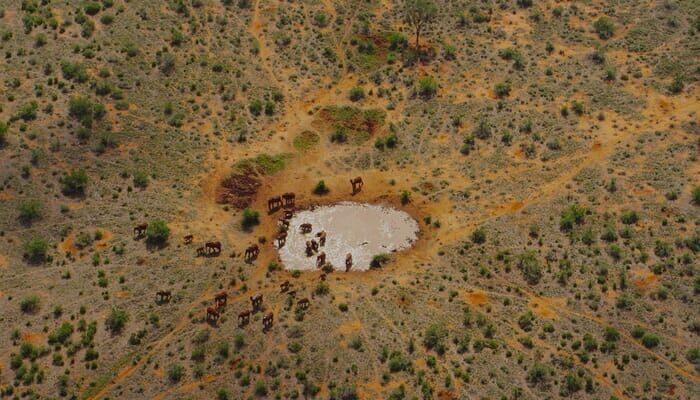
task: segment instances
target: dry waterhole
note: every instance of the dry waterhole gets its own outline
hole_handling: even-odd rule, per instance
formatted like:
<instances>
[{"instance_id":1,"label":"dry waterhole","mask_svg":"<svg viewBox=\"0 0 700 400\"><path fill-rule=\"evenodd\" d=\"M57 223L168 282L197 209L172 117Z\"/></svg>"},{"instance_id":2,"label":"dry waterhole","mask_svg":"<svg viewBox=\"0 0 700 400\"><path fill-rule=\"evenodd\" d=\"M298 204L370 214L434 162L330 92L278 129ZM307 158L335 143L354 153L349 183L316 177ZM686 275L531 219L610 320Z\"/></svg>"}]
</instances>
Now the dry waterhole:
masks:
<instances>
[{"instance_id":1,"label":"dry waterhole","mask_svg":"<svg viewBox=\"0 0 700 400\"><path fill-rule=\"evenodd\" d=\"M364 271L370 268L370 264L374 256L409 249L415 241L419 230L418 223L407 213L388 206L350 202L342 202L337 204L317 207L295 213L290 222L290 227L286 244L278 249L283 264L287 270L316 270L317 254L326 253L326 261L339 271L345 271L346 254L352 254L352 271ZM317 234L323 230L326 234L326 244L318 248L318 252L308 256L306 250L306 242L317 239ZM307 223L311 224L312 232L302 233L300 226Z\"/></svg>"}]
</instances>

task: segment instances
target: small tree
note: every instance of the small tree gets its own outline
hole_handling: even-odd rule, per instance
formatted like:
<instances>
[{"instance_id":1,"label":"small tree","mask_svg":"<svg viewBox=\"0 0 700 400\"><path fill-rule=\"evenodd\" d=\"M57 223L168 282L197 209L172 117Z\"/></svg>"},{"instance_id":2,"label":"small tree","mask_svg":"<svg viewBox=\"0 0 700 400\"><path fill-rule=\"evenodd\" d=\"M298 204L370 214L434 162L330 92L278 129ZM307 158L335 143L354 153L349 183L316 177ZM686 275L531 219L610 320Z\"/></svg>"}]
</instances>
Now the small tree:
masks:
<instances>
[{"instance_id":1,"label":"small tree","mask_svg":"<svg viewBox=\"0 0 700 400\"><path fill-rule=\"evenodd\" d=\"M696 186L692 191L692 201L695 205L700 206L700 186Z\"/></svg>"},{"instance_id":2,"label":"small tree","mask_svg":"<svg viewBox=\"0 0 700 400\"><path fill-rule=\"evenodd\" d=\"M486 233L485 228L481 227L472 232L471 239L473 243L478 244L482 244L486 242Z\"/></svg>"},{"instance_id":3,"label":"small tree","mask_svg":"<svg viewBox=\"0 0 700 400\"><path fill-rule=\"evenodd\" d=\"M321 195L327 194L330 190L327 185L326 185L324 180L320 180L316 185L313 191L314 194Z\"/></svg>"},{"instance_id":4,"label":"small tree","mask_svg":"<svg viewBox=\"0 0 700 400\"><path fill-rule=\"evenodd\" d=\"M35 295L31 295L23 299L20 303L20 308L22 312L30 314L36 313L40 307L40 301L39 297Z\"/></svg>"},{"instance_id":5,"label":"small tree","mask_svg":"<svg viewBox=\"0 0 700 400\"><path fill-rule=\"evenodd\" d=\"M35 263L40 263L45 261L47 257L49 247L48 242L44 239L39 237L35 237L24 243L23 248L26 257L30 262Z\"/></svg>"},{"instance_id":6,"label":"small tree","mask_svg":"<svg viewBox=\"0 0 700 400\"><path fill-rule=\"evenodd\" d=\"M31 199L29 200L25 200L20 203L18 207L19 215L20 220L25 223L30 223L35 220L39 219L41 216L42 204L39 200Z\"/></svg>"},{"instance_id":7,"label":"small tree","mask_svg":"<svg viewBox=\"0 0 700 400\"><path fill-rule=\"evenodd\" d=\"M8 127L7 123L0 121L0 148L4 146L6 144Z\"/></svg>"},{"instance_id":8,"label":"small tree","mask_svg":"<svg viewBox=\"0 0 700 400\"><path fill-rule=\"evenodd\" d=\"M254 226L259 224L259 212L249 208L245 208L243 211L241 224L244 229L248 229Z\"/></svg>"},{"instance_id":9,"label":"small tree","mask_svg":"<svg viewBox=\"0 0 700 400\"><path fill-rule=\"evenodd\" d=\"M168 377L170 381L174 383L179 382L184 374L184 369L181 365L177 364L173 364L169 367L168 372Z\"/></svg>"},{"instance_id":10,"label":"small tree","mask_svg":"<svg viewBox=\"0 0 700 400\"><path fill-rule=\"evenodd\" d=\"M117 306L113 306L109 315L105 321L105 324L108 330L114 334L121 332L129 318L127 312L123 309Z\"/></svg>"},{"instance_id":11,"label":"small tree","mask_svg":"<svg viewBox=\"0 0 700 400\"><path fill-rule=\"evenodd\" d=\"M160 245L166 243L169 237L170 231L165 221L159 219L149 223L145 233L147 242L151 244Z\"/></svg>"},{"instance_id":12,"label":"small tree","mask_svg":"<svg viewBox=\"0 0 700 400\"><path fill-rule=\"evenodd\" d=\"M437 7L433 1L429 0L406 0L405 5L405 19L408 24L414 28L416 35L416 48L419 48L419 42L421 33L425 27L431 23L436 18L437 12Z\"/></svg>"},{"instance_id":13,"label":"small tree","mask_svg":"<svg viewBox=\"0 0 700 400\"><path fill-rule=\"evenodd\" d=\"M613 36L614 28L614 23L610 18L603 16L598 19L594 22L593 26L598 35L602 39L608 39Z\"/></svg>"},{"instance_id":14,"label":"small tree","mask_svg":"<svg viewBox=\"0 0 700 400\"><path fill-rule=\"evenodd\" d=\"M62 184L62 190L65 195L82 195L87 185L88 179L86 172L82 169L77 169L79 170L74 170L64 176L61 182Z\"/></svg>"},{"instance_id":15,"label":"small tree","mask_svg":"<svg viewBox=\"0 0 700 400\"><path fill-rule=\"evenodd\" d=\"M437 93L438 85L437 81L431 76L425 76L419 79L419 93L422 97L427 98L431 98Z\"/></svg>"},{"instance_id":16,"label":"small tree","mask_svg":"<svg viewBox=\"0 0 700 400\"><path fill-rule=\"evenodd\" d=\"M354 87L350 90L350 94L349 96L350 100L355 102L364 99L365 95L364 91L361 87L358 86Z\"/></svg>"},{"instance_id":17,"label":"small tree","mask_svg":"<svg viewBox=\"0 0 700 400\"><path fill-rule=\"evenodd\" d=\"M142 171L138 171L134 173L133 178L133 185L139 188L145 188L148 186L149 182L149 178L147 174Z\"/></svg>"}]
</instances>

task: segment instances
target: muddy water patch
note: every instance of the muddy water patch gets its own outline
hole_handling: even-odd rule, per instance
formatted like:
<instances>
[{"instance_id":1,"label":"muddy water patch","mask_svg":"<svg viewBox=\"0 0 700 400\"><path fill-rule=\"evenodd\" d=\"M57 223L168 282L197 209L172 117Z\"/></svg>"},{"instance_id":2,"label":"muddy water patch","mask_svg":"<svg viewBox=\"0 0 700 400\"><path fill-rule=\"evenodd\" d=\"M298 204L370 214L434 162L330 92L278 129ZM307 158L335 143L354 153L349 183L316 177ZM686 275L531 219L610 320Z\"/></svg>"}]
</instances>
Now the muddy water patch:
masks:
<instances>
[{"instance_id":1,"label":"muddy water patch","mask_svg":"<svg viewBox=\"0 0 700 400\"><path fill-rule=\"evenodd\" d=\"M281 259L286 269L295 270L316 270L316 255L306 256L306 242L317 238L316 234L321 231L326 231L326 245L318 248L318 252L326 253L326 261L331 263L337 271L344 271L346 255L350 252L353 260L352 271L369 269L372 258L376 255L409 249L416 240L419 229L417 222L407 213L387 206L349 202L343 202L338 204L317 207L313 209L300 211L292 217L286 243L279 251ZM301 233L300 224L310 223L312 227L311 232Z\"/></svg>"}]
</instances>

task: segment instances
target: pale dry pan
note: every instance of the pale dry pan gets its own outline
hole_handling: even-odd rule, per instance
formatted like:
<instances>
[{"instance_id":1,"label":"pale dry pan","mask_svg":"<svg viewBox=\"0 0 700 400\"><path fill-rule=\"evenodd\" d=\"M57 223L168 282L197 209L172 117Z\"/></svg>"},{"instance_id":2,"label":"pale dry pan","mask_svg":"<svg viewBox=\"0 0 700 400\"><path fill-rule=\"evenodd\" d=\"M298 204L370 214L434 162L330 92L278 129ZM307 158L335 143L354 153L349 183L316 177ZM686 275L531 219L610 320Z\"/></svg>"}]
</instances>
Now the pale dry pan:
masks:
<instances>
[{"instance_id":1,"label":"pale dry pan","mask_svg":"<svg viewBox=\"0 0 700 400\"><path fill-rule=\"evenodd\" d=\"M405 212L387 206L346 202L297 212L291 220L288 236L286 243L279 251L282 262L287 270L315 270L316 256L307 257L305 252L307 240L316 239L316 233L323 230L327 235L326 245L318 249L325 252L327 261L333 265L336 271L344 271L346 254L351 253L353 258L353 271L368 269L374 255L408 249L416 239L419 228L417 222ZM311 223L313 231L306 234L301 233L299 227L303 223Z\"/></svg>"}]
</instances>

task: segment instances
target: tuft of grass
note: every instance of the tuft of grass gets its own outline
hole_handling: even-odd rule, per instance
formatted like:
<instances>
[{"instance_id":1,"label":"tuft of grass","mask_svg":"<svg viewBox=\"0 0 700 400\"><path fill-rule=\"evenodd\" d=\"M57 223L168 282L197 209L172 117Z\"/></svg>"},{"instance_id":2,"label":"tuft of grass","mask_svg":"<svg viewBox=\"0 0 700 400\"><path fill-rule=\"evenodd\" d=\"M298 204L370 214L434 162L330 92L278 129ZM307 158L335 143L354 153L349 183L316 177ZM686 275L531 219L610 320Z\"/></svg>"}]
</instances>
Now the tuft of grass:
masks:
<instances>
[{"instance_id":1,"label":"tuft of grass","mask_svg":"<svg viewBox=\"0 0 700 400\"><path fill-rule=\"evenodd\" d=\"M300 151L307 151L312 148L316 146L320 141L320 136L316 133L312 131L307 130L296 136L293 141L293 144L296 149Z\"/></svg>"}]
</instances>

